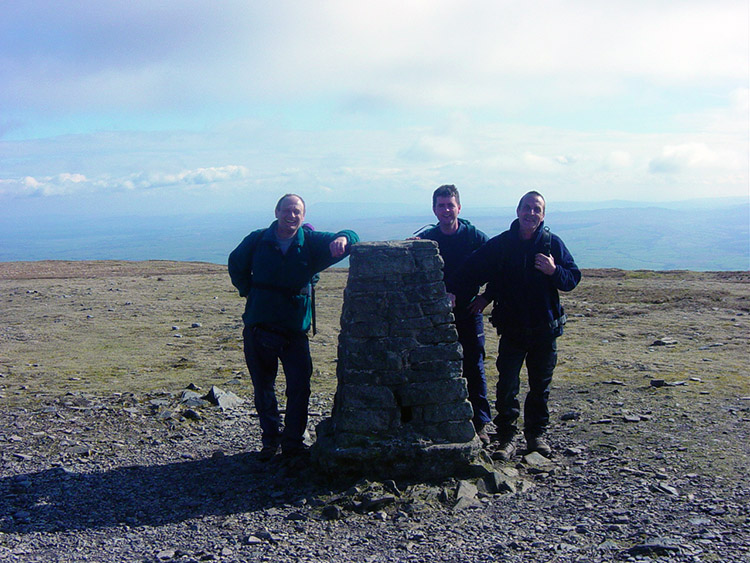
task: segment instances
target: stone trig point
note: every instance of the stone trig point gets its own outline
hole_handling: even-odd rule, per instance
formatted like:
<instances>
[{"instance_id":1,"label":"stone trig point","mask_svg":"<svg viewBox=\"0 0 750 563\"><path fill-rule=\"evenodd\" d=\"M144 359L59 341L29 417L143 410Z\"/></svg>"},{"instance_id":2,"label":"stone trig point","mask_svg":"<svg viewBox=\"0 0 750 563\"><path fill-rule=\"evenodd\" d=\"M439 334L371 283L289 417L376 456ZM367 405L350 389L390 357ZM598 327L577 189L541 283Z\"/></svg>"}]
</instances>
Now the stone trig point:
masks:
<instances>
[{"instance_id":1,"label":"stone trig point","mask_svg":"<svg viewBox=\"0 0 750 563\"><path fill-rule=\"evenodd\" d=\"M481 446L475 434L465 380L461 376L461 350L443 280L442 263L436 243L426 240L359 243L352 247L348 282L345 291L338 348L337 387L332 416L319 424L313 452L313 462L326 473L370 476L385 478L435 479L464 474L478 468Z\"/></svg>"}]
</instances>

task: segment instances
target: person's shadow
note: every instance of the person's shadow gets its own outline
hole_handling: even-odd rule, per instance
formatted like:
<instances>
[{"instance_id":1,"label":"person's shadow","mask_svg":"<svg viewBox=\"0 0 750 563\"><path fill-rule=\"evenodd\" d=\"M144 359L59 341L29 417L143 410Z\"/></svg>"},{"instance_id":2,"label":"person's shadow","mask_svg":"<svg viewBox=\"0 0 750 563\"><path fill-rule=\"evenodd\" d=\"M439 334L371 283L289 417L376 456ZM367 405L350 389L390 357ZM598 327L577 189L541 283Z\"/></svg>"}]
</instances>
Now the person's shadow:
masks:
<instances>
[{"instance_id":1,"label":"person's shadow","mask_svg":"<svg viewBox=\"0 0 750 563\"><path fill-rule=\"evenodd\" d=\"M224 515L262 510L274 506L293 504L320 491L305 476L305 470L300 473L274 461L261 463L253 452L235 455L150 466L134 466L84 473L72 472L59 467L33 473L0 478L0 531L20 533L57 531L107 527L119 525L137 526L144 525L157 526L207 515Z\"/></svg>"}]
</instances>

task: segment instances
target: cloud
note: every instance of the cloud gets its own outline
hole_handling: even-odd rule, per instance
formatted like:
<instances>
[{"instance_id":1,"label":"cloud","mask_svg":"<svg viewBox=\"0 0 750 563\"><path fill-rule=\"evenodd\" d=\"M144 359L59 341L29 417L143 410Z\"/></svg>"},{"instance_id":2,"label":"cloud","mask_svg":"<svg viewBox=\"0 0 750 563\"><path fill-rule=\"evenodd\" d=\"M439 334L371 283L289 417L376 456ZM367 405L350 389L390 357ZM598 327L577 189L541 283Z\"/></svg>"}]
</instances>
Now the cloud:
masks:
<instances>
[{"instance_id":1,"label":"cloud","mask_svg":"<svg viewBox=\"0 0 750 563\"><path fill-rule=\"evenodd\" d=\"M653 173L677 173L692 169L715 168L727 163L731 165L732 157L726 154L722 155L716 152L703 143L685 143L687 144L665 146L660 156L652 159L649 163L649 171Z\"/></svg>"},{"instance_id":2,"label":"cloud","mask_svg":"<svg viewBox=\"0 0 750 563\"><path fill-rule=\"evenodd\" d=\"M606 157L604 161L604 168L610 170L623 169L630 168L633 164L633 157L629 152L622 150L612 150Z\"/></svg>"},{"instance_id":3,"label":"cloud","mask_svg":"<svg viewBox=\"0 0 750 563\"><path fill-rule=\"evenodd\" d=\"M554 156L550 157L537 155L530 152L525 152L522 157L522 161L526 167L534 171L541 172L552 172L559 171L561 166L568 166L574 164L576 159L572 157L562 156Z\"/></svg>"},{"instance_id":4,"label":"cloud","mask_svg":"<svg viewBox=\"0 0 750 563\"><path fill-rule=\"evenodd\" d=\"M460 159L465 155L465 151L461 143L454 138L440 135L422 135L407 149L401 152L399 155L408 160L426 161L433 160L443 161Z\"/></svg>"},{"instance_id":5,"label":"cloud","mask_svg":"<svg viewBox=\"0 0 750 563\"><path fill-rule=\"evenodd\" d=\"M28 176L17 179L0 179L0 196L54 196L140 190L141 191L175 186L190 187L200 186L215 187L220 184L245 179L249 174L248 169L243 166L230 165L220 167L202 168L182 171L176 174L157 172L132 174L126 177L114 178L104 175L93 179L78 173L63 173L52 176L36 177Z\"/></svg>"},{"instance_id":6,"label":"cloud","mask_svg":"<svg viewBox=\"0 0 750 563\"><path fill-rule=\"evenodd\" d=\"M116 107L121 111L149 109L169 110L232 104L299 102L334 95L345 108L352 99L368 100L369 107L467 107L511 110L561 98L580 104L593 97L624 90L629 80L644 79L668 84L699 83L711 78L747 81L747 3L743 0L664 2L635 0L625 3L593 3L588 0L510 3L478 0L399 1L389 0L367 4L339 1L303 2L280 0L273 2L222 1L220 10L210 1L108 1L67 3L64 10L56 1L28 0L4 7L0 28L0 101L5 107L52 113Z\"/></svg>"}]
</instances>

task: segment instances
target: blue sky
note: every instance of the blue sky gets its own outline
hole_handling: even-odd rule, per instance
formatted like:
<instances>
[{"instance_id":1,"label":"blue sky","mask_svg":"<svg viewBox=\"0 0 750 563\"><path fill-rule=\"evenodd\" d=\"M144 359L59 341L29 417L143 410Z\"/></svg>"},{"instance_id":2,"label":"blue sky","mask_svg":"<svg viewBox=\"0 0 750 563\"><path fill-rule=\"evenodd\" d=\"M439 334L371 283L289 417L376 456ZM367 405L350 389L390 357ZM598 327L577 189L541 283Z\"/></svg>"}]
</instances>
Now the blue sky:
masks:
<instances>
[{"instance_id":1,"label":"blue sky","mask_svg":"<svg viewBox=\"0 0 750 563\"><path fill-rule=\"evenodd\" d=\"M749 9L747 0L549 1L267 1L0 1L0 210L35 215L64 212L85 215L247 211L269 208L284 192L298 192L309 202L393 203L429 207L431 190L444 182L458 185L466 213L472 206L512 206L527 189L540 189L550 201L592 201L623 199L655 202L719 196L748 196Z\"/></svg>"}]
</instances>

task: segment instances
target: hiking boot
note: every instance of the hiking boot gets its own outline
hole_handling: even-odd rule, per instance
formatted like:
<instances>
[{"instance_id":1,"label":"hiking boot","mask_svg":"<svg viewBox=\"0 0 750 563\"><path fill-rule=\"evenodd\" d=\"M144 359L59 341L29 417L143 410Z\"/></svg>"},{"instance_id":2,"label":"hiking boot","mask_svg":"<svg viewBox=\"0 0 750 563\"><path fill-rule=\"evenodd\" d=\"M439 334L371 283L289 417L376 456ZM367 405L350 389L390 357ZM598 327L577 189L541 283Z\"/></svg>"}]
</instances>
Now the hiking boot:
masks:
<instances>
[{"instance_id":1,"label":"hiking boot","mask_svg":"<svg viewBox=\"0 0 750 563\"><path fill-rule=\"evenodd\" d=\"M481 442L484 447L490 444L490 437L486 429L486 426L482 426L482 427L476 430L476 433Z\"/></svg>"},{"instance_id":2,"label":"hiking boot","mask_svg":"<svg viewBox=\"0 0 750 563\"><path fill-rule=\"evenodd\" d=\"M514 456L516 451L516 447L513 439L503 442L501 442L499 447L491 454L491 459L499 461L508 461Z\"/></svg>"},{"instance_id":3,"label":"hiking boot","mask_svg":"<svg viewBox=\"0 0 750 563\"><path fill-rule=\"evenodd\" d=\"M528 452L533 452L535 451L545 457L550 457L552 453L552 449L543 436L536 436L534 437L527 437L526 439Z\"/></svg>"},{"instance_id":4,"label":"hiking boot","mask_svg":"<svg viewBox=\"0 0 750 563\"><path fill-rule=\"evenodd\" d=\"M279 445L269 445L267 446L263 446L258 454L258 459L264 462L269 461L275 456L279 449Z\"/></svg>"}]
</instances>

